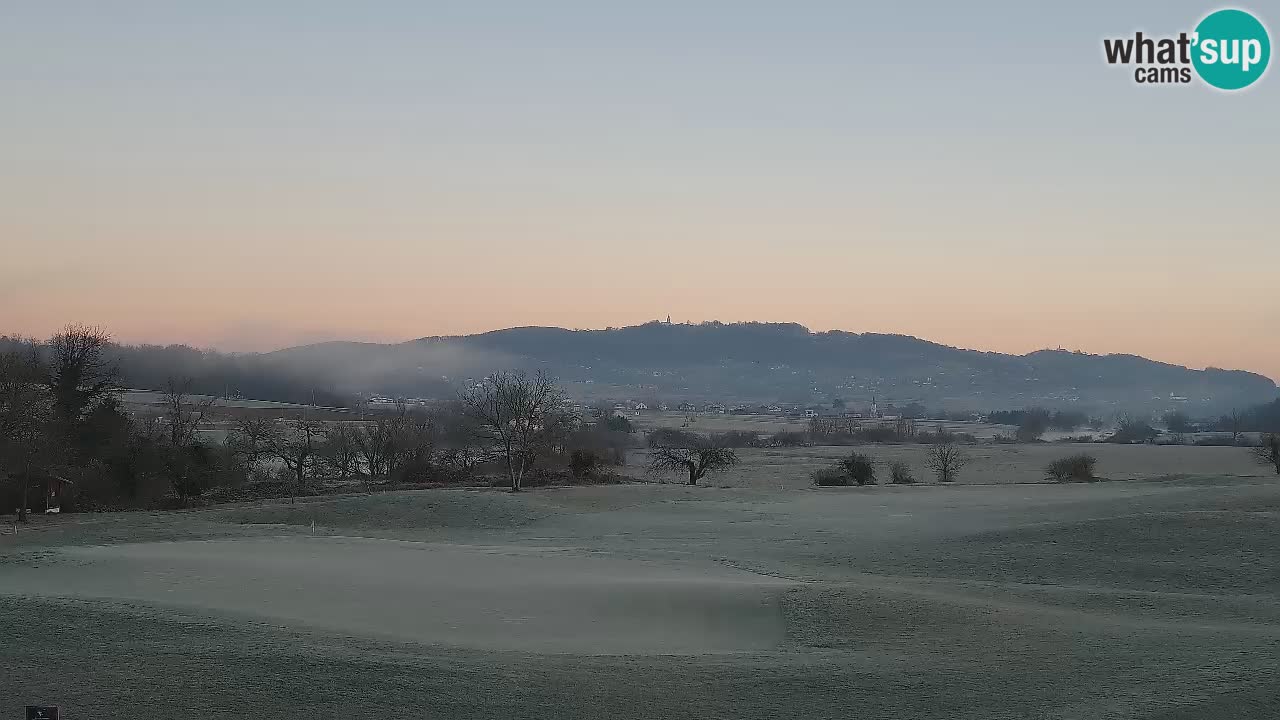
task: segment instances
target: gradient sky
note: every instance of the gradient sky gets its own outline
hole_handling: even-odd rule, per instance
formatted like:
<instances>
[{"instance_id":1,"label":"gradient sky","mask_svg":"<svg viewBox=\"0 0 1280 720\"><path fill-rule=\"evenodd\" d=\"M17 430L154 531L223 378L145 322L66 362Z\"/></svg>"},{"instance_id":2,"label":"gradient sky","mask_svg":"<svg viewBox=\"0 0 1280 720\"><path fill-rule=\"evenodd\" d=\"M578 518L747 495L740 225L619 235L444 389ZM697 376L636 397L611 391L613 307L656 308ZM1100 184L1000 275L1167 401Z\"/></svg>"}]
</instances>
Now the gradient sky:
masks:
<instances>
[{"instance_id":1,"label":"gradient sky","mask_svg":"<svg viewBox=\"0 0 1280 720\"><path fill-rule=\"evenodd\" d=\"M179 342L230 349L261 349L332 338L392 340L532 324L583 327L632 324L655 318L796 321L817 329L900 332L960 346L1018 352L1047 347L1137 353L1183 365L1241 367L1280 378L1280 144L1280 79L1275 69L1245 93L1224 94L1198 86L1139 87L1129 71L1102 62L1102 37L1187 31L1216 4L1162 0L1138 2L647 2L46 2L18 0L0 4L0 331L44 336L69 320L102 324L124 341Z\"/></svg>"}]
</instances>

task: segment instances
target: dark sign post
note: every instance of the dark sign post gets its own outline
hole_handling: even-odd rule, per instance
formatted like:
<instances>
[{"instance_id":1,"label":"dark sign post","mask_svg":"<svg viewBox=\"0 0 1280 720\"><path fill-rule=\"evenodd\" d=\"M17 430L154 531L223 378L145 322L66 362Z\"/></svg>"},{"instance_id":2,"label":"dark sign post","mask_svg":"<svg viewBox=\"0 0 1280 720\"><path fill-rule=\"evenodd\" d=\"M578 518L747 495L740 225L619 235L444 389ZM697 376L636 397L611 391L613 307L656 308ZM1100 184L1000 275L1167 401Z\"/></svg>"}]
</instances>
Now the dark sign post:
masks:
<instances>
[{"instance_id":1,"label":"dark sign post","mask_svg":"<svg viewBox=\"0 0 1280 720\"><path fill-rule=\"evenodd\" d=\"M26 720L58 720L59 716L59 708L56 706L26 706Z\"/></svg>"}]
</instances>

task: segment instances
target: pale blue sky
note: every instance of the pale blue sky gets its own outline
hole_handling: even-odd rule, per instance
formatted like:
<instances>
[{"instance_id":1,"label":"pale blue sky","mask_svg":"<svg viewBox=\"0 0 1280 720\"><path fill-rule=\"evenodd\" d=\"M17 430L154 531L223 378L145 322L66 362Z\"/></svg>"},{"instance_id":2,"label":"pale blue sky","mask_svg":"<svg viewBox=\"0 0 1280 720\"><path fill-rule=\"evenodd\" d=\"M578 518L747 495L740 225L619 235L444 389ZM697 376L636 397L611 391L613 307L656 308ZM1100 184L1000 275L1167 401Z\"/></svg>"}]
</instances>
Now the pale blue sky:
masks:
<instances>
[{"instance_id":1,"label":"pale blue sky","mask_svg":"<svg viewBox=\"0 0 1280 720\"><path fill-rule=\"evenodd\" d=\"M906 332L969 347L1015 351L1061 345L1102 352L1132 351L1182 363L1242 366L1280 376L1280 304L1275 287L1280 87L1274 71L1248 92L1228 95L1197 86L1141 87L1102 60L1102 37L1186 31L1217 5L1188 2L959 3L747 2L423 2L11 2L0 6L0 131L6 156L0 175L0 233L11 261L0 267L0 328L40 334L67 320L102 322L126 338L265 347L319 337L403 338L520 324L619 325L655 317L792 320L820 328Z\"/></svg>"}]
</instances>

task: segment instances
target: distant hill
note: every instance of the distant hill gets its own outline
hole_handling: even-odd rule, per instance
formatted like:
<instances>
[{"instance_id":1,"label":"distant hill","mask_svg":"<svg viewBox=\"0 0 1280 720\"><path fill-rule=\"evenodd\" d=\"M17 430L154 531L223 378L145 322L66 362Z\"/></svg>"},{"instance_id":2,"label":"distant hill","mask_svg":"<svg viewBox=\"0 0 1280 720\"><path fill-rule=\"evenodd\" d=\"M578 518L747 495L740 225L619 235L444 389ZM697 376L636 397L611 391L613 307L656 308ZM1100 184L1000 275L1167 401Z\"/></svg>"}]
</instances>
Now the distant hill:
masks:
<instances>
[{"instance_id":1,"label":"distant hill","mask_svg":"<svg viewBox=\"0 0 1280 720\"><path fill-rule=\"evenodd\" d=\"M670 324L657 322L598 331L526 326L467 336L432 337L396 344L329 342L258 354L230 354L179 346L120 346L115 349L126 387L150 389L162 388L168 377L192 377L195 391L214 395L335 406L369 394L426 398L454 398L460 386L499 368L543 369L555 375L576 398L669 402L768 403L827 406L838 397L854 410L875 398L881 405L919 403L930 409L986 411L1037 405L1097 412L1183 410L1196 417L1215 417L1228 411L1270 403L1280 396L1274 381L1255 373L1217 369L1195 370L1130 355L1100 355L1046 350L1017 355L959 349L908 336L835 331L813 332L798 324L735 323ZM0 351L21 348L16 340L0 336Z\"/></svg>"},{"instance_id":2,"label":"distant hill","mask_svg":"<svg viewBox=\"0 0 1280 720\"><path fill-rule=\"evenodd\" d=\"M1180 406L1195 414L1271 401L1278 395L1274 381L1255 373L1217 369L1195 370L1130 355L1100 355L1048 350L1016 355L960 349L908 336L836 331L815 333L798 324L742 323L652 324L592 331L530 326L466 336L431 337L399 344L329 343L292 348L259 356L268 364L291 368L296 376L318 376L349 391L432 395L498 368L518 367L547 370L561 379L572 394L582 397L738 402L828 403L836 397L848 401L919 402L931 408L986 409L1039 405L1097 410L1160 410Z\"/></svg>"}]
</instances>

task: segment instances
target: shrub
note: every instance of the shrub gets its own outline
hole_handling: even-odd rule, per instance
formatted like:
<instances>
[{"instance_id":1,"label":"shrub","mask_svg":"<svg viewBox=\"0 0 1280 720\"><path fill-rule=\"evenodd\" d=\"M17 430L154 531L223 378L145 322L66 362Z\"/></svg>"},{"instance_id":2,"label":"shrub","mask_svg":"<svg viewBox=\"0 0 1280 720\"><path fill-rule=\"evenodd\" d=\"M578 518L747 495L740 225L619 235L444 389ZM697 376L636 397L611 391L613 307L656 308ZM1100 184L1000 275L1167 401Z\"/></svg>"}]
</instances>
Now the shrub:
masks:
<instances>
[{"instance_id":1,"label":"shrub","mask_svg":"<svg viewBox=\"0 0 1280 720\"><path fill-rule=\"evenodd\" d=\"M625 464L628 447L634 444L635 439L626 433L608 430L595 426L580 429L570 434L565 443L565 451L571 455L576 450L594 456L598 465L611 465L620 466Z\"/></svg>"},{"instance_id":2,"label":"shrub","mask_svg":"<svg viewBox=\"0 0 1280 720\"><path fill-rule=\"evenodd\" d=\"M574 475L571 470L567 471L557 468L544 469L537 473L526 475L522 486L532 488L559 486L577 486L619 484L624 483L624 479L610 472L607 466L601 465L589 474L581 476ZM494 478L492 486L502 486L503 478Z\"/></svg>"},{"instance_id":3,"label":"shrub","mask_svg":"<svg viewBox=\"0 0 1280 720\"><path fill-rule=\"evenodd\" d=\"M634 433L634 427L629 419L620 415L612 415L606 419L606 429L613 432Z\"/></svg>"},{"instance_id":4,"label":"shrub","mask_svg":"<svg viewBox=\"0 0 1280 720\"><path fill-rule=\"evenodd\" d=\"M912 484L916 482L909 465L905 461L893 461L889 464L890 476L890 482L893 484Z\"/></svg>"},{"instance_id":5,"label":"shrub","mask_svg":"<svg viewBox=\"0 0 1280 720\"><path fill-rule=\"evenodd\" d=\"M798 447L808 445L808 437L807 433L794 431L780 431L771 436L768 440L769 445L781 447Z\"/></svg>"},{"instance_id":6,"label":"shrub","mask_svg":"<svg viewBox=\"0 0 1280 720\"><path fill-rule=\"evenodd\" d=\"M877 483L873 459L869 456L858 452L853 452L839 462L839 466L852 482L860 486Z\"/></svg>"},{"instance_id":7,"label":"shrub","mask_svg":"<svg viewBox=\"0 0 1280 720\"><path fill-rule=\"evenodd\" d=\"M593 450L584 450L578 449L571 452L569 463L569 468L573 477L578 478L582 478L591 476L603 462L601 457Z\"/></svg>"},{"instance_id":8,"label":"shrub","mask_svg":"<svg viewBox=\"0 0 1280 720\"><path fill-rule=\"evenodd\" d=\"M857 442L880 443L891 443L903 440L902 436L898 432L896 428L888 427L871 427L861 429L856 433L855 438Z\"/></svg>"},{"instance_id":9,"label":"shrub","mask_svg":"<svg viewBox=\"0 0 1280 720\"><path fill-rule=\"evenodd\" d=\"M1141 418L1127 417L1121 417L1119 427L1115 433L1104 442L1125 444L1142 443L1152 443L1160 433L1145 420Z\"/></svg>"},{"instance_id":10,"label":"shrub","mask_svg":"<svg viewBox=\"0 0 1280 720\"><path fill-rule=\"evenodd\" d=\"M1198 446L1238 446L1242 442L1229 435L1216 435L1214 436L1202 437L1195 440L1194 444Z\"/></svg>"},{"instance_id":11,"label":"shrub","mask_svg":"<svg viewBox=\"0 0 1280 720\"><path fill-rule=\"evenodd\" d=\"M819 486L848 486L852 484L852 480L850 476L840 468L832 467L818 469L812 475L814 483Z\"/></svg>"},{"instance_id":12,"label":"shrub","mask_svg":"<svg viewBox=\"0 0 1280 720\"><path fill-rule=\"evenodd\" d=\"M1037 408L1028 411L1024 416L1023 420L1015 432L1016 438L1021 442L1038 442L1049 428L1051 419L1050 413L1042 409Z\"/></svg>"},{"instance_id":13,"label":"shrub","mask_svg":"<svg viewBox=\"0 0 1280 720\"><path fill-rule=\"evenodd\" d=\"M716 434L712 436L712 442L720 447L731 448L742 448L759 447L762 443L758 433L746 431L739 431L735 430Z\"/></svg>"},{"instance_id":14,"label":"shrub","mask_svg":"<svg viewBox=\"0 0 1280 720\"><path fill-rule=\"evenodd\" d=\"M916 442L923 444L941 444L950 443L977 444L977 437L968 433L949 432L943 428L939 428L932 432L928 431L922 431L916 434Z\"/></svg>"},{"instance_id":15,"label":"shrub","mask_svg":"<svg viewBox=\"0 0 1280 720\"><path fill-rule=\"evenodd\" d=\"M1095 479L1094 472L1097 461L1096 457L1086 454L1079 454L1061 458L1052 462L1045 468L1049 477L1057 482L1074 481L1091 481Z\"/></svg>"}]
</instances>

